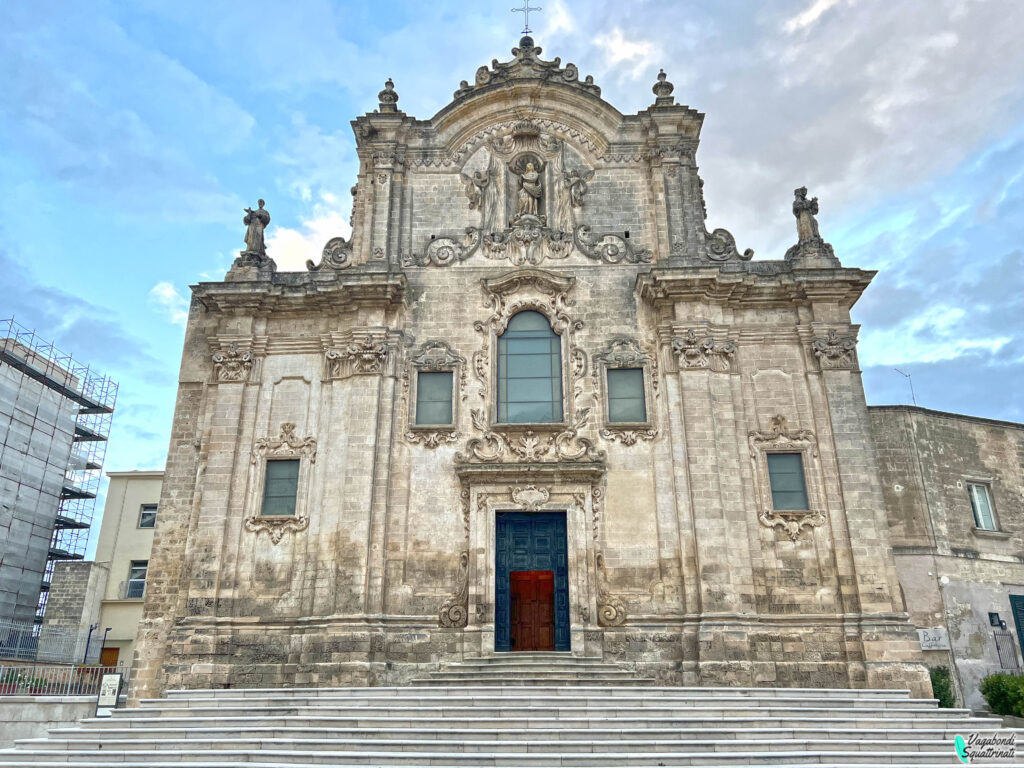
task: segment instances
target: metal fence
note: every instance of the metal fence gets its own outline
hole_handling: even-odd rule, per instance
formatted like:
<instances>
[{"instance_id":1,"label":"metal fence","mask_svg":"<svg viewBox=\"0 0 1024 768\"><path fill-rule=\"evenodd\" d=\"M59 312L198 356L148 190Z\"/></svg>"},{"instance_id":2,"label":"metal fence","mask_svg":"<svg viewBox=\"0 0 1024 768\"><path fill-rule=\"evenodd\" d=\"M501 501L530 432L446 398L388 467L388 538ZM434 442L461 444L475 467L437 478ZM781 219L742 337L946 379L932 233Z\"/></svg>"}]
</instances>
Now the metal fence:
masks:
<instances>
[{"instance_id":1,"label":"metal fence","mask_svg":"<svg viewBox=\"0 0 1024 768\"><path fill-rule=\"evenodd\" d=\"M18 666L0 665L0 695L35 695L46 696L97 695L103 674L122 673L125 684L129 681L130 666L80 666L22 665Z\"/></svg>"},{"instance_id":2,"label":"metal fence","mask_svg":"<svg viewBox=\"0 0 1024 768\"><path fill-rule=\"evenodd\" d=\"M45 661L57 663L96 662L99 657L101 643L95 634L90 639L85 629L55 626L43 626L3 619L0 622L0 659L27 661Z\"/></svg>"},{"instance_id":3,"label":"metal fence","mask_svg":"<svg viewBox=\"0 0 1024 768\"><path fill-rule=\"evenodd\" d=\"M993 633L996 647L1000 663L1002 669L1015 670L1019 668L1017 652L1012 633L1008 631L998 630L994 630Z\"/></svg>"}]
</instances>

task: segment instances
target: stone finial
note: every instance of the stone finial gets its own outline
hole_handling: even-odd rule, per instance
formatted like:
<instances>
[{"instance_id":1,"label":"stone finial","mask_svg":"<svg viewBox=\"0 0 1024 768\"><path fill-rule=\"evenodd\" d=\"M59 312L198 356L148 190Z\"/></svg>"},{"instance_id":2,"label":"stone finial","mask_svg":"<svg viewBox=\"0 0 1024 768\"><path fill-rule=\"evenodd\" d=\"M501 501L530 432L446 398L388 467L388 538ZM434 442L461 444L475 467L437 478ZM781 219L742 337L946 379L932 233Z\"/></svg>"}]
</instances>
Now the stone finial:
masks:
<instances>
[{"instance_id":1,"label":"stone finial","mask_svg":"<svg viewBox=\"0 0 1024 768\"><path fill-rule=\"evenodd\" d=\"M383 90L378 93L379 107L379 112L397 112L397 103L399 96L395 90L393 80L389 77L386 82Z\"/></svg>"},{"instance_id":2,"label":"stone finial","mask_svg":"<svg viewBox=\"0 0 1024 768\"><path fill-rule=\"evenodd\" d=\"M819 211L817 198L807 199L808 190L805 186L794 190L793 214L797 221L798 242L787 251L785 260L797 268L832 268L841 266L831 245L820 236L818 223L815 217Z\"/></svg>"},{"instance_id":3,"label":"stone finial","mask_svg":"<svg viewBox=\"0 0 1024 768\"><path fill-rule=\"evenodd\" d=\"M656 82L652 88L652 90L656 97L655 106L669 106L674 104L674 97L671 95L674 90L674 86L671 82L667 81L667 76L664 70L660 69Z\"/></svg>"}]
</instances>

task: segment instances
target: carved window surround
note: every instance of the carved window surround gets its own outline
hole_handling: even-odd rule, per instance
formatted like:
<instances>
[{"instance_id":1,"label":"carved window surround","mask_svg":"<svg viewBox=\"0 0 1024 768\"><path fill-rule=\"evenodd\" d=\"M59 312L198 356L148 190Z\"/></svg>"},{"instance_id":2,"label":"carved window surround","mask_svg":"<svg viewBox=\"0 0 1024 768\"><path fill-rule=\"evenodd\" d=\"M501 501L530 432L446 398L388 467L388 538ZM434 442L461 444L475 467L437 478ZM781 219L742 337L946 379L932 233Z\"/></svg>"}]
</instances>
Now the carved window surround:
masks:
<instances>
[{"instance_id":1,"label":"carved window surround","mask_svg":"<svg viewBox=\"0 0 1024 768\"><path fill-rule=\"evenodd\" d=\"M265 531L274 544L278 544L287 532L299 532L309 527L308 504L311 489L312 467L316 460L317 442L313 436L299 437L295 432L295 423L282 423L278 436L257 438L251 451L249 489L246 502L247 513L244 519L245 530L256 532ZM261 512L267 462L277 459L296 459L300 461L294 516L263 516Z\"/></svg>"},{"instance_id":2,"label":"carved window surround","mask_svg":"<svg viewBox=\"0 0 1024 768\"><path fill-rule=\"evenodd\" d=\"M575 284L575 278L534 269L524 269L495 278L481 280L486 306L492 312L488 318L474 323L474 328L481 336L481 346L472 356L473 373L479 384L479 397L486 406L471 410L471 421L474 431L480 434L471 438L456 459L460 461L494 462L499 460L546 461L601 461L605 455L590 440L579 433L586 428L591 408L575 408L589 369L588 356L576 345L575 334L584 324L568 314L575 302L568 296ZM561 340L563 421L547 423L499 423L497 419L496 374L497 339L506 329L511 317L528 309L543 314Z\"/></svg>"},{"instance_id":3,"label":"carved window surround","mask_svg":"<svg viewBox=\"0 0 1024 768\"><path fill-rule=\"evenodd\" d=\"M804 429L790 429L786 417L777 415L771 418L769 429L765 431L757 430L749 432L749 452L753 465L756 497L759 509L758 518L762 525L771 528L780 527L792 541L797 541L805 528L811 529L824 525L826 521L822 475L816 438L812 431ZM774 510L767 459L769 453L800 453L802 458L809 510Z\"/></svg>"},{"instance_id":4,"label":"carved window surround","mask_svg":"<svg viewBox=\"0 0 1024 768\"><path fill-rule=\"evenodd\" d=\"M330 380L346 379L358 375L393 375L394 371L392 344L387 329L381 328L350 329L346 334L338 334L327 341L325 352L325 379Z\"/></svg>"},{"instance_id":5,"label":"carved window surround","mask_svg":"<svg viewBox=\"0 0 1024 768\"><path fill-rule=\"evenodd\" d=\"M411 355L402 376L403 397L406 401L407 429L405 436L408 442L421 444L427 448L435 448L442 444L455 442L458 438L457 426L460 418L460 404L468 398L467 365L465 357L453 351L448 343L440 340L431 340L426 342ZM449 425L420 425L416 423L416 415L418 376L419 372L452 372L452 419Z\"/></svg>"},{"instance_id":6,"label":"carved window surround","mask_svg":"<svg viewBox=\"0 0 1024 768\"><path fill-rule=\"evenodd\" d=\"M626 446L633 446L639 441L650 441L658 435L655 423L655 398L658 392L658 367L654 356L646 352L635 339L624 337L614 337L605 353L593 357L593 388L602 403L603 425L599 432L603 438L620 442ZM637 423L611 422L609 416L610 401L607 380L607 371L617 369L641 369L643 373L643 389L646 421Z\"/></svg>"}]
</instances>

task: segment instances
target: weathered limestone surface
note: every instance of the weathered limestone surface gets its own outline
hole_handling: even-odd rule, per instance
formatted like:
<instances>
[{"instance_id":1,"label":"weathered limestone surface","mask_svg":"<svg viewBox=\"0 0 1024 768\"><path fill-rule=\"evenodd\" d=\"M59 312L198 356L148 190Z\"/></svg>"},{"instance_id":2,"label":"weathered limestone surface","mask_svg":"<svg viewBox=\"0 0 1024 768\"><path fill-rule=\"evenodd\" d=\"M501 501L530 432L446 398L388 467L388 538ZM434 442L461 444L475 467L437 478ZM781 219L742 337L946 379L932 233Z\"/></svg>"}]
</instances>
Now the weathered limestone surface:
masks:
<instances>
[{"instance_id":1,"label":"weathered limestone surface","mask_svg":"<svg viewBox=\"0 0 1024 768\"><path fill-rule=\"evenodd\" d=\"M306 273L278 273L270 260L238 260L224 282L195 285L181 369L179 394L133 681L133 698L156 696L163 688L399 683L443 662L494 653L495 514L507 510L566 511L572 653L634 663L643 674L679 683L906 688L928 695L929 683L898 586L848 312L874 274L833 263L808 208L797 219L812 236L789 260L753 262L723 228L708 232L695 156L703 114L673 102L671 83L658 79L655 104L636 115L622 116L574 66L539 59L540 49L524 37L511 61L482 68L433 119L416 120L398 109L394 84L382 90L380 109L353 121L361 167L354 189L352 240L333 238ZM529 426L497 424L495 400L496 341L513 315L526 308L544 314L561 340L564 423ZM764 455L779 448L803 453L811 510L790 514L772 510ZM294 519L269 521L258 516L264 460L270 455L300 458L299 503ZM423 429L413 425L416 370L453 371L455 423L446 429ZM605 369L643 368L649 421L626 427L607 423Z\"/></svg>"},{"instance_id":2,"label":"weathered limestone surface","mask_svg":"<svg viewBox=\"0 0 1024 768\"><path fill-rule=\"evenodd\" d=\"M1024 597L1024 519L1021 514L1024 491L1024 425L938 412L911 406L880 406L867 409L877 450L895 560L913 624L924 630L944 630L948 638L948 649L925 650L927 664L949 666L964 703L974 709L985 704L977 688L982 677L1003 669L996 645L998 634L1008 653L1007 659L1020 663L1018 621L1011 607L1010 596ZM989 487L996 518L996 531L979 530L975 522L966 484L973 482ZM1005 630L990 624L989 613L997 613L1007 625Z\"/></svg>"}]
</instances>

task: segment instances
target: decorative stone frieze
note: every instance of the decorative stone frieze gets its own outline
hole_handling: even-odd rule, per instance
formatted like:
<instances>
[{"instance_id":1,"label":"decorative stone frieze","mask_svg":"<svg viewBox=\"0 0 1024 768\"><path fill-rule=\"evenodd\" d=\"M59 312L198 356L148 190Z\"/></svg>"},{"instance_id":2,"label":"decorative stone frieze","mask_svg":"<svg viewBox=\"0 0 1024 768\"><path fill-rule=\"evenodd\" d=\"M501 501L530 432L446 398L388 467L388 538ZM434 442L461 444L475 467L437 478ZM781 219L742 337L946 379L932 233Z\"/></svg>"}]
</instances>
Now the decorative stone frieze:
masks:
<instances>
[{"instance_id":1,"label":"decorative stone frieze","mask_svg":"<svg viewBox=\"0 0 1024 768\"><path fill-rule=\"evenodd\" d=\"M273 544L278 544L286 533L305 530L309 525L309 518L305 511L310 480L311 466L316 462L317 442L313 436L298 437L295 423L281 423L278 436L260 438L255 441L250 456L252 476L247 504L248 511L243 522L245 529L254 532L266 532ZM300 459L295 514L291 516L262 516L261 509L266 467L268 459Z\"/></svg>"},{"instance_id":2,"label":"decorative stone frieze","mask_svg":"<svg viewBox=\"0 0 1024 768\"><path fill-rule=\"evenodd\" d=\"M482 410L476 409L471 412L471 420L476 431L482 434L469 440L463 451L456 454L455 459L459 462L477 461L482 462L514 461L535 462L590 462L603 461L605 452L596 448L591 440L579 435L579 431L585 425L590 409L584 407L570 426L556 425L557 432L539 432L536 427L520 428L515 425L503 425L489 426Z\"/></svg>"},{"instance_id":3,"label":"decorative stone frieze","mask_svg":"<svg viewBox=\"0 0 1024 768\"><path fill-rule=\"evenodd\" d=\"M248 380L255 358L251 349L243 348L236 342L231 342L226 348L215 351L212 355L215 379L219 382L243 382Z\"/></svg>"},{"instance_id":4,"label":"decorative stone frieze","mask_svg":"<svg viewBox=\"0 0 1024 768\"><path fill-rule=\"evenodd\" d=\"M694 329L690 329L682 336L677 336L672 339L671 346L680 370L689 369L707 369L713 372L730 372L732 368L732 363L737 350L736 341L728 340L723 342L717 341L710 335L699 337Z\"/></svg>"},{"instance_id":5,"label":"decorative stone frieze","mask_svg":"<svg viewBox=\"0 0 1024 768\"><path fill-rule=\"evenodd\" d=\"M748 436L750 456L754 466L754 476L759 505L759 520L763 526L781 528L792 541L797 541L804 529L812 529L823 525L826 521L820 503L818 453L816 438L811 430L803 429L789 429L787 418L781 414L771 418L769 429L765 431L751 431ZM766 455L773 452L787 452L800 453L803 459L805 483L810 510L774 510Z\"/></svg>"},{"instance_id":6,"label":"decorative stone frieze","mask_svg":"<svg viewBox=\"0 0 1024 768\"><path fill-rule=\"evenodd\" d=\"M856 339L852 336L840 336L836 329L830 329L825 337L816 337L812 340L811 348L821 370L837 369L844 370L849 370L856 367Z\"/></svg>"}]
</instances>

